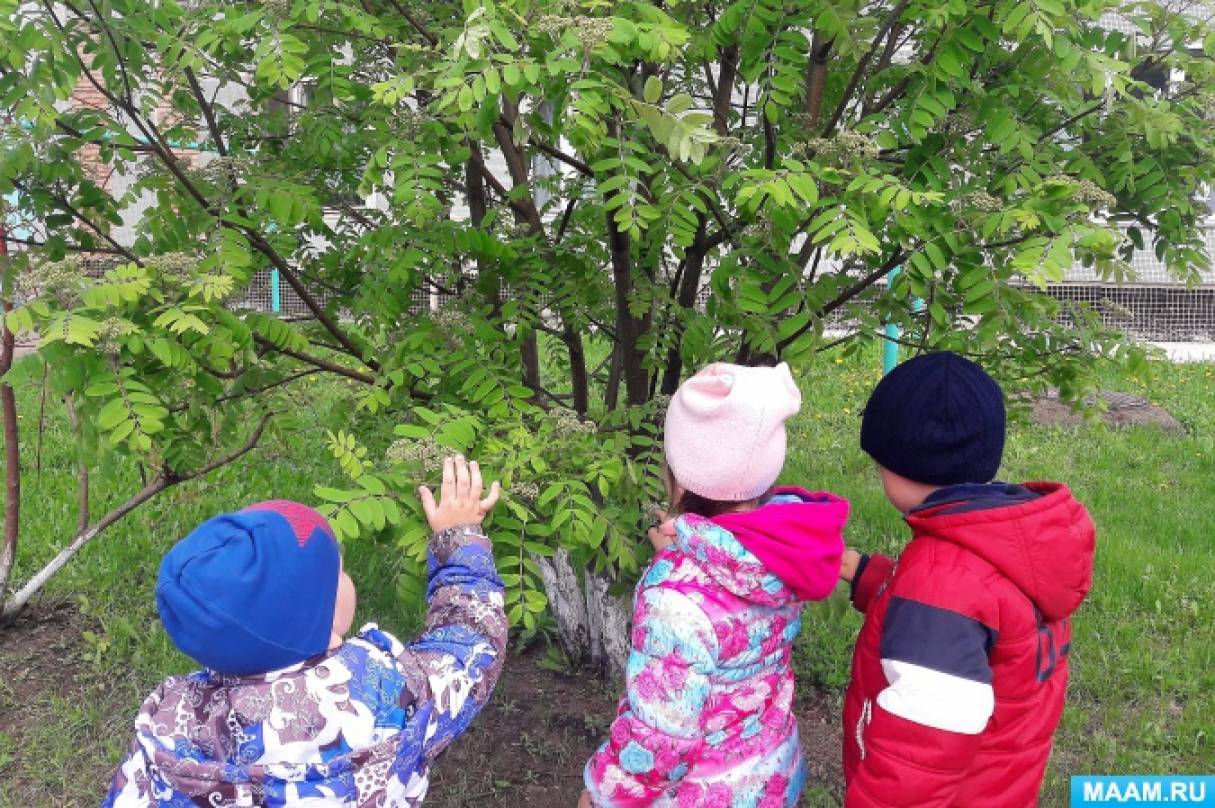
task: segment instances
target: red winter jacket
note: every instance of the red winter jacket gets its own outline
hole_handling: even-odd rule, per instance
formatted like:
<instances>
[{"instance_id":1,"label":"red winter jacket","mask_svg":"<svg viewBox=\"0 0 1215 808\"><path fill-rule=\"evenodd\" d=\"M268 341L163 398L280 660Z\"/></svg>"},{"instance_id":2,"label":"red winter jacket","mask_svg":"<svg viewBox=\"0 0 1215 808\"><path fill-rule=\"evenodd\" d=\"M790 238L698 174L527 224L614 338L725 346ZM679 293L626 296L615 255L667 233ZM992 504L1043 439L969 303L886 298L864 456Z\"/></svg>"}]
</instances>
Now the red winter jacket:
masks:
<instances>
[{"instance_id":1,"label":"red winter jacket","mask_svg":"<svg viewBox=\"0 0 1215 808\"><path fill-rule=\"evenodd\" d=\"M1055 730L1064 707L1071 633L1069 619L1090 589L1096 530L1087 512L1063 484L1030 482L1024 486L996 484L942 488L906 518L914 537L895 563L881 555L868 558L853 581L853 603L866 617L856 648L844 708L845 808L879 806L1022 808L1036 805Z\"/></svg>"}]
</instances>

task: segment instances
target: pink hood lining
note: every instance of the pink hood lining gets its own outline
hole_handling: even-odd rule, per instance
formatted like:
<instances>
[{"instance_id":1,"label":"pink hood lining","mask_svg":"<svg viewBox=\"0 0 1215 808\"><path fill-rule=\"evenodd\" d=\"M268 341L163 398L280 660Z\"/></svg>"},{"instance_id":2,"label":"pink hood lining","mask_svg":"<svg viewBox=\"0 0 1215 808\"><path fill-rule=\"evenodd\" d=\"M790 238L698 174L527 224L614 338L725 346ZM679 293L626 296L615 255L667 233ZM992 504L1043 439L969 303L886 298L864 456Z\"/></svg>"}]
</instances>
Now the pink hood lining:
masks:
<instances>
[{"instance_id":1,"label":"pink hood lining","mask_svg":"<svg viewBox=\"0 0 1215 808\"><path fill-rule=\"evenodd\" d=\"M707 520L691 513L680 518L694 534L701 532L696 529L707 523L728 532L799 600L820 600L828 596L837 585L844 546L843 531L849 516L850 506L847 500L828 492L811 492L799 487L778 487L769 492L773 500L752 511L723 514ZM732 559L738 568L724 571L732 577L754 571L745 569L748 565L744 559ZM772 593L754 593L759 600L768 600Z\"/></svg>"}]
</instances>

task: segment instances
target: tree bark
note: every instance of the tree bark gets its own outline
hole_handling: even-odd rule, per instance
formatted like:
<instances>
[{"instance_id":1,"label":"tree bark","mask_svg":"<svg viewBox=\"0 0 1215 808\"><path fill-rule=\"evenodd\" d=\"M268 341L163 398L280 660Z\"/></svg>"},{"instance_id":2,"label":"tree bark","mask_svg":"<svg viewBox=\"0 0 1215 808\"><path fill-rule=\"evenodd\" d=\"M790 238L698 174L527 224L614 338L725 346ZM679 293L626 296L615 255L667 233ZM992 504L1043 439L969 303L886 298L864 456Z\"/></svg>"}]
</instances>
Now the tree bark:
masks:
<instances>
[{"instance_id":1,"label":"tree bark","mask_svg":"<svg viewBox=\"0 0 1215 808\"><path fill-rule=\"evenodd\" d=\"M560 548L552 559L537 557L550 607L557 626L560 643L569 661L614 679L622 679L631 646L631 626L632 604L627 597L610 594L611 581L606 577L589 569L580 571L575 568L566 550Z\"/></svg>"},{"instance_id":2,"label":"tree bark","mask_svg":"<svg viewBox=\"0 0 1215 808\"><path fill-rule=\"evenodd\" d=\"M573 399L572 404L574 409L581 415L585 416L589 410L589 378L586 363L585 352L581 333L567 323L562 331L562 341L566 346L570 361L571 380Z\"/></svg>"},{"instance_id":3,"label":"tree bark","mask_svg":"<svg viewBox=\"0 0 1215 808\"><path fill-rule=\"evenodd\" d=\"M686 263L680 285L676 302L679 307L685 311L695 306L706 256L705 233L705 219L701 218L693 244L686 254ZM672 395L677 389L682 375L683 363L680 343L683 329L682 322L675 326L677 332L668 353L665 369L660 388L660 392L665 395Z\"/></svg>"},{"instance_id":4,"label":"tree bark","mask_svg":"<svg viewBox=\"0 0 1215 808\"><path fill-rule=\"evenodd\" d=\"M0 386L0 410L2 414L5 449L5 494L4 539L3 547L0 551L0 601L4 597L16 556L19 532L20 500L20 465L18 441L18 429L15 396L12 386L6 383ZM0 338L0 374L8 373L12 365L15 349L15 336L9 328L5 317ZM0 271L7 270L7 243L4 239L7 230L0 221ZM13 308L6 289L3 299L3 311L6 315Z\"/></svg>"},{"instance_id":5,"label":"tree bark","mask_svg":"<svg viewBox=\"0 0 1215 808\"><path fill-rule=\"evenodd\" d=\"M642 318L634 317L630 309L633 287L630 237L616 226L613 211L608 211L606 215L615 293L617 343L619 348L621 364L620 374L624 384L627 405L643 404L648 398L648 380L643 364L644 357L638 346L638 339L644 331L644 322Z\"/></svg>"},{"instance_id":6,"label":"tree bark","mask_svg":"<svg viewBox=\"0 0 1215 808\"><path fill-rule=\"evenodd\" d=\"M813 36L806 80L806 109L808 116L808 128L811 133L817 131L821 115L823 95L826 81L828 58L834 40L826 39L817 30Z\"/></svg>"}]
</instances>

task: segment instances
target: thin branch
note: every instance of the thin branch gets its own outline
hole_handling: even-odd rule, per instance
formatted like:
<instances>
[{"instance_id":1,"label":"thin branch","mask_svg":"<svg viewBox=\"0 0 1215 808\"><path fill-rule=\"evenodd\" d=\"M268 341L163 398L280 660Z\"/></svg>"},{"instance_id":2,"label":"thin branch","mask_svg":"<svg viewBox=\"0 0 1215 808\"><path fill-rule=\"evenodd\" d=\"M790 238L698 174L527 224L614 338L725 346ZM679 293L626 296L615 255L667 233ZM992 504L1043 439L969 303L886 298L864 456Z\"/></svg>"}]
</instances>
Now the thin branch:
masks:
<instances>
[{"instance_id":1,"label":"thin branch","mask_svg":"<svg viewBox=\"0 0 1215 808\"><path fill-rule=\"evenodd\" d=\"M564 211L556 234L554 240L554 245L558 244L562 241L572 217L575 208L578 200L578 196L571 196Z\"/></svg>"},{"instance_id":2,"label":"thin branch","mask_svg":"<svg viewBox=\"0 0 1215 808\"><path fill-rule=\"evenodd\" d=\"M108 528L163 491L177 484L203 476L242 457L257 446L271 417L265 415L240 448L196 470L182 474L164 470L146 483L136 494L108 513L94 525L86 530L78 532L74 539L46 564L16 593L6 602L0 615L0 621L7 621L16 616L36 593L85 546Z\"/></svg>"},{"instance_id":3,"label":"thin branch","mask_svg":"<svg viewBox=\"0 0 1215 808\"><path fill-rule=\"evenodd\" d=\"M114 254L120 255L137 264L142 265L142 261L133 253L117 241L82 213L65 198L58 194L47 191L54 201L62 208L70 213L82 224L86 226L112 246ZM29 188L22 183L14 180L12 185L25 194L30 194Z\"/></svg>"},{"instance_id":4,"label":"thin branch","mask_svg":"<svg viewBox=\"0 0 1215 808\"><path fill-rule=\"evenodd\" d=\"M829 137L841 119L857 88L872 58L877 51L882 41L887 35L909 4L909 0L901 0L897 6L889 12L885 23L872 40L871 47L862 58L855 69L843 94L824 130L823 137Z\"/></svg>"},{"instance_id":5,"label":"thin branch","mask_svg":"<svg viewBox=\"0 0 1215 808\"><path fill-rule=\"evenodd\" d=\"M880 266L845 290L833 300L823 305L807 324L777 344L777 354L782 353L790 345L806 333L815 327L815 323L837 310L894 270L905 258L907 254L901 248L896 250Z\"/></svg>"},{"instance_id":6,"label":"thin branch","mask_svg":"<svg viewBox=\"0 0 1215 808\"><path fill-rule=\"evenodd\" d=\"M357 370L349 368L334 362L299 351L278 346L259 336L255 336L255 340L260 344L266 345L272 350L293 358L317 368L331 372L344 377L370 385L374 385L376 381L375 377Z\"/></svg>"},{"instance_id":7,"label":"thin branch","mask_svg":"<svg viewBox=\"0 0 1215 808\"><path fill-rule=\"evenodd\" d=\"M388 0L389 4L404 18L408 21L413 28L433 47L438 45L439 41L437 37L429 31L423 23L397 0Z\"/></svg>"},{"instance_id":8,"label":"thin branch","mask_svg":"<svg viewBox=\"0 0 1215 808\"><path fill-rule=\"evenodd\" d=\"M222 156L227 156L228 152L218 126L213 107L206 98L201 86L192 68L186 67L184 71L191 90L199 104L217 151Z\"/></svg>"},{"instance_id":9,"label":"thin branch","mask_svg":"<svg viewBox=\"0 0 1215 808\"><path fill-rule=\"evenodd\" d=\"M272 416L266 413L242 446L228 454L213 461L194 471L183 474L171 474L171 481L177 483L188 481L208 474L212 471L229 464L256 448Z\"/></svg>"},{"instance_id":10,"label":"thin branch","mask_svg":"<svg viewBox=\"0 0 1215 808\"><path fill-rule=\"evenodd\" d=\"M529 142L540 152L570 166L576 170L581 174L588 177L593 177L594 173L588 164L578 158L537 140L532 139Z\"/></svg>"},{"instance_id":11,"label":"thin branch","mask_svg":"<svg viewBox=\"0 0 1215 808\"><path fill-rule=\"evenodd\" d=\"M93 246L86 246L75 244L67 244L60 247L68 252L81 252L112 255L120 255L127 256L125 252L112 248ZM14 244L41 249L48 246L45 242L41 242L29 239L25 239L8 236L4 236L2 240L10 244Z\"/></svg>"},{"instance_id":12,"label":"thin branch","mask_svg":"<svg viewBox=\"0 0 1215 808\"><path fill-rule=\"evenodd\" d=\"M77 450L78 474L77 499L77 533L81 533L88 529L90 509L90 477L88 465L79 455L79 444ZM70 426L76 438L78 445L81 440L81 426L74 402L73 394L68 394L64 400Z\"/></svg>"}]
</instances>

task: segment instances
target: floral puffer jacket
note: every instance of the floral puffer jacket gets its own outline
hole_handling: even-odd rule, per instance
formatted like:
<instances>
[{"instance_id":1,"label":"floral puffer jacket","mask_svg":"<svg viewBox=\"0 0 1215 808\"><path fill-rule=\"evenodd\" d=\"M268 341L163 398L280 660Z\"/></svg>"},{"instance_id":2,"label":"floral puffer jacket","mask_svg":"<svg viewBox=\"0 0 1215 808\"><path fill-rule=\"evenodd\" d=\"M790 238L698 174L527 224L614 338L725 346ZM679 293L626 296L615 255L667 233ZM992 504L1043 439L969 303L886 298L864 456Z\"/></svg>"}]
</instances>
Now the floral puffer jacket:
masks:
<instances>
[{"instance_id":1,"label":"floral puffer jacket","mask_svg":"<svg viewBox=\"0 0 1215 808\"><path fill-rule=\"evenodd\" d=\"M636 591L631 654L626 669L626 689L608 739L585 766L584 781L594 805L606 808L660 805L669 808L779 808L796 805L805 782L805 766L793 711L792 645L800 630L801 601L826 597L837 584L849 503L833 495L785 488L756 510L708 519L688 514L675 521L676 541L656 555Z\"/></svg>"},{"instance_id":2,"label":"floral puffer jacket","mask_svg":"<svg viewBox=\"0 0 1215 808\"><path fill-rule=\"evenodd\" d=\"M488 700L502 666L507 633L502 590L488 543L476 525L446 529L432 538L429 549L429 599L425 631L406 644L371 624L327 655L281 670L257 676L232 676L206 671L168 679L146 700L138 716L132 751L116 773L103 808L190 808L194 806L308 806L315 808L416 808L426 794L430 764L468 726Z\"/></svg>"}]
</instances>

